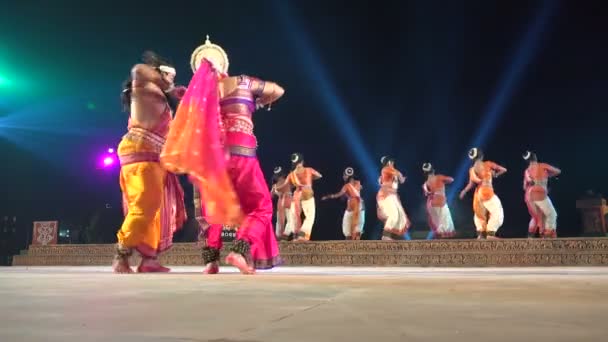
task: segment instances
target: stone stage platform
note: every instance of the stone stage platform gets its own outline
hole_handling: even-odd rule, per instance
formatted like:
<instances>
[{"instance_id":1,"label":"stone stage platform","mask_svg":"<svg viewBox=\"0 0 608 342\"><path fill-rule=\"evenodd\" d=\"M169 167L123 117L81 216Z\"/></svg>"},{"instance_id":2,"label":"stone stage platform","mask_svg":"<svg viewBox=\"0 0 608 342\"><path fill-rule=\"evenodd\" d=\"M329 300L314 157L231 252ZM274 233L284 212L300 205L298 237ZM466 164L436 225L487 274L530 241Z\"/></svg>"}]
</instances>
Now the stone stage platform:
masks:
<instances>
[{"instance_id":1,"label":"stone stage platform","mask_svg":"<svg viewBox=\"0 0 608 342\"><path fill-rule=\"evenodd\" d=\"M452 240L377 241L331 241L285 242L280 244L281 254L287 265L296 266L425 266L448 267L501 267L524 266L608 266L608 238L560 238L554 239ZM75 266L80 265L110 265L114 251L114 245L55 245L53 246L32 246L21 254L14 257L13 262L14 266L51 265ZM200 250L194 243L179 243L161 257L164 264L171 265L202 265Z\"/></svg>"},{"instance_id":2,"label":"stone stage platform","mask_svg":"<svg viewBox=\"0 0 608 342\"><path fill-rule=\"evenodd\" d=\"M100 267L82 266L78 267L0 267L0 341L73 342L77 341L122 342L325 342L344 341L359 342L448 341L453 342L494 341L577 342L605 340L608 333L606 314L608 310L608 267L442 268L384 267L283 267L244 277L231 268L222 268L223 274L208 276L200 274L201 267L182 266L174 268L171 274L112 275L108 266Z\"/></svg>"}]
</instances>

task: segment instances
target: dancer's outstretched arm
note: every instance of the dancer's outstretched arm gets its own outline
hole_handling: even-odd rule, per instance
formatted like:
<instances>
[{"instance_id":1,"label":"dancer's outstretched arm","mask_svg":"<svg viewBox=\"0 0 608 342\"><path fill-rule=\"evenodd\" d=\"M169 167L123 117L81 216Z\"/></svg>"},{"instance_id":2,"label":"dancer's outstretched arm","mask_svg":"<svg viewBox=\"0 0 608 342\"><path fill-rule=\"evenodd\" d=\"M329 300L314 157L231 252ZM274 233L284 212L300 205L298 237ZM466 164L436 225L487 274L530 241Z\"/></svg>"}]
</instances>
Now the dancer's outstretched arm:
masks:
<instances>
[{"instance_id":1,"label":"dancer's outstretched arm","mask_svg":"<svg viewBox=\"0 0 608 342\"><path fill-rule=\"evenodd\" d=\"M466 194L475 186L475 184L474 182L470 180L467 185L460 193L459 198L462 199L463 199Z\"/></svg>"},{"instance_id":2,"label":"dancer's outstretched arm","mask_svg":"<svg viewBox=\"0 0 608 342\"><path fill-rule=\"evenodd\" d=\"M546 164L546 169L549 175L549 177L555 177L561 174L561 170L560 169L555 167L548 164Z\"/></svg>"},{"instance_id":3,"label":"dancer's outstretched arm","mask_svg":"<svg viewBox=\"0 0 608 342\"><path fill-rule=\"evenodd\" d=\"M338 193L327 195L322 197L322 200L333 199L339 198L345 195L346 194L346 190L344 186Z\"/></svg>"}]
</instances>

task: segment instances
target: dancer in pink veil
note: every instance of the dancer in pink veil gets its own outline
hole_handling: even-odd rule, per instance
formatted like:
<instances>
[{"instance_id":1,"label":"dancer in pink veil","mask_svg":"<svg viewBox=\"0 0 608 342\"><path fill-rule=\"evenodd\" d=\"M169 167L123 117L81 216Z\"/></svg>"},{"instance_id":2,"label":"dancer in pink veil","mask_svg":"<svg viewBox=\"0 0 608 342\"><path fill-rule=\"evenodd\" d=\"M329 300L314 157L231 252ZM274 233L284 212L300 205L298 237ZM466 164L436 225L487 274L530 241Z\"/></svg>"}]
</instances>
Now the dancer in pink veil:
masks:
<instances>
[{"instance_id":1,"label":"dancer in pink veil","mask_svg":"<svg viewBox=\"0 0 608 342\"><path fill-rule=\"evenodd\" d=\"M161 157L166 168L182 173L188 173L195 186L200 189L202 215L207 224L203 224L203 258L206 274L219 273L219 255L222 247L221 234L223 226L238 227L237 237L225 261L236 267L244 274L254 274L255 270L271 268L281 263L278 247L272 223L273 210L270 193L256 155L257 141L253 131L252 113L257 109L273 103L283 95L284 89L272 82L267 82L245 75L231 77L227 75L228 65L227 55L221 47L211 43L208 37L205 44L198 47L192 55L191 64L195 73L176 115L177 122L172 125L170 136Z\"/></svg>"}]
</instances>

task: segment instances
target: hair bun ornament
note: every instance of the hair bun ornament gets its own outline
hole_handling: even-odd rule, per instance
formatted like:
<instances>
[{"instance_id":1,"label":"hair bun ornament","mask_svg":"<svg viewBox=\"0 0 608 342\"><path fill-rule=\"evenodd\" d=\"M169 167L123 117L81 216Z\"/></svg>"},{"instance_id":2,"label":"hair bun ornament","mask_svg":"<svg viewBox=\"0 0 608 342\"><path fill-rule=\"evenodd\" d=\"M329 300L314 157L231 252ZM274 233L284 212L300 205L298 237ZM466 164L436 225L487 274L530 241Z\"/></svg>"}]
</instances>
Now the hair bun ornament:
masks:
<instances>
[{"instance_id":1,"label":"hair bun ornament","mask_svg":"<svg viewBox=\"0 0 608 342\"><path fill-rule=\"evenodd\" d=\"M344 171L344 175L349 177L354 175L354 169L351 167L347 167Z\"/></svg>"},{"instance_id":2,"label":"hair bun ornament","mask_svg":"<svg viewBox=\"0 0 608 342\"><path fill-rule=\"evenodd\" d=\"M530 151L526 151L522 156L524 160L528 161L532 155L532 152Z\"/></svg>"},{"instance_id":3,"label":"hair bun ornament","mask_svg":"<svg viewBox=\"0 0 608 342\"><path fill-rule=\"evenodd\" d=\"M273 172L274 174L278 174L282 172L282 167L278 166L274 168Z\"/></svg>"},{"instance_id":4,"label":"hair bun ornament","mask_svg":"<svg viewBox=\"0 0 608 342\"><path fill-rule=\"evenodd\" d=\"M427 162L423 164L422 169L425 172L430 172L432 169L432 164Z\"/></svg>"},{"instance_id":5,"label":"hair bun ornament","mask_svg":"<svg viewBox=\"0 0 608 342\"><path fill-rule=\"evenodd\" d=\"M301 159L301 155L298 153L293 153L291 156L291 161L292 163L296 163L300 161Z\"/></svg>"},{"instance_id":6,"label":"hair bun ornament","mask_svg":"<svg viewBox=\"0 0 608 342\"><path fill-rule=\"evenodd\" d=\"M477 158L479 154L478 148L474 147L475 148L471 148L468 153L468 157L472 160Z\"/></svg>"}]
</instances>

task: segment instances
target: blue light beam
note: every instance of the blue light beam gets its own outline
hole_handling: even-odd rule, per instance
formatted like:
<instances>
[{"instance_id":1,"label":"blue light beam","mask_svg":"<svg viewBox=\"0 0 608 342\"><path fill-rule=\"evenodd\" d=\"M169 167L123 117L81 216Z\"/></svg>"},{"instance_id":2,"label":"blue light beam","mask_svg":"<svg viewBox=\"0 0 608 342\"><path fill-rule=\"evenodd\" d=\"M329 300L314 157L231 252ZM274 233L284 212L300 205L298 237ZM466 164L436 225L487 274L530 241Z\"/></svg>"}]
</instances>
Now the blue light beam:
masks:
<instances>
[{"instance_id":1,"label":"blue light beam","mask_svg":"<svg viewBox=\"0 0 608 342\"><path fill-rule=\"evenodd\" d=\"M470 147L479 147L483 150L489 136L495 129L517 85L521 80L525 74L526 68L532 61L538 50L543 33L545 32L550 18L555 11L558 2L551 0L545 0L529 30L526 33L518 48L512 63L502 77L497 90L494 96L487 107L477 134L471 142ZM448 192L448 201L452 202L467 180L470 161L465 157L456 173L455 181Z\"/></svg>"},{"instance_id":2,"label":"blue light beam","mask_svg":"<svg viewBox=\"0 0 608 342\"><path fill-rule=\"evenodd\" d=\"M292 36L291 40L303 60L308 71L306 74L310 77L311 81L318 85L317 89L321 98L325 103L328 108L337 130L350 145L353 149L358 157L357 161L362 168L363 174L368 184L377 184L378 171L376 165L367 148L364 144L360 133L353 123L352 119L346 107L337 95L335 87L329 79L325 70L307 35L289 9L289 2L282 0L275 1L275 6L280 12L279 19L286 28L288 33Z\"/></svg>"}]
</instances>

